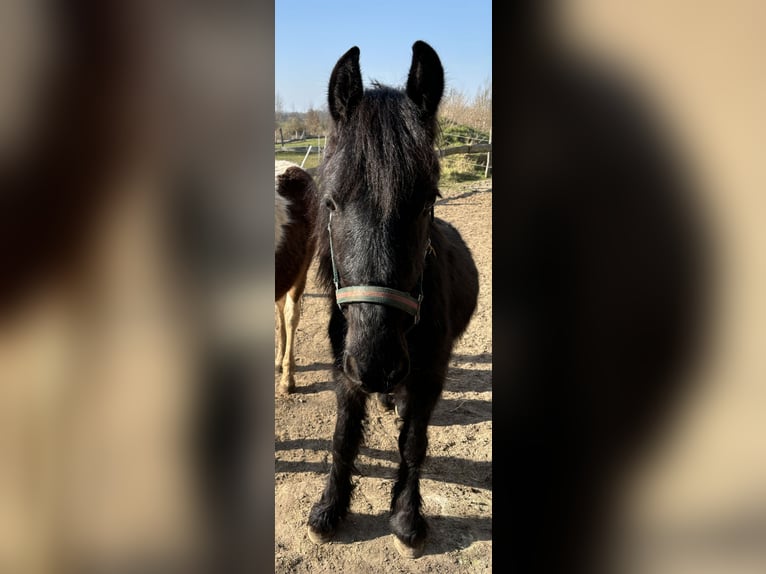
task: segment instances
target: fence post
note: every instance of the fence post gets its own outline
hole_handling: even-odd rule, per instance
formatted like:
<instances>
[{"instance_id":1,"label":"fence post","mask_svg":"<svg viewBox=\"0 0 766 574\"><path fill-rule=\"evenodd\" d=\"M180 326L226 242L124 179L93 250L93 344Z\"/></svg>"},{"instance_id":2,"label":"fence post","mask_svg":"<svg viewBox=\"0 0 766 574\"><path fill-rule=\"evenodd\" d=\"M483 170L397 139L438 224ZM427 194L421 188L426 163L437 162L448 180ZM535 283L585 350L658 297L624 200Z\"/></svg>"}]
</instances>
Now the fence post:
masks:
<instances>
[{"instance_id":1,"label":"fence post","mask_svg":"<svg viewBox=\"0 0 766 574\"><path fill-rule=\"evenodd\" d=\"M312 149L312 146L310 145L309 144L308 149L300 166L302 169L304 166L305 162L309 155Z\"/></svg>"},{"instance_id":2,"label":"fence post","mask_svg":"<svg viewBox=\"0 0 766 574\"><path fill-rule=\"evenodd\" d=\"M487 158L484 177L487 178L490 169L491 157L491 150L487 152ZM490 128L489 137L489 142L488 142L491 146L492 142L492 128Z\"/></svg>"}]
</instances>

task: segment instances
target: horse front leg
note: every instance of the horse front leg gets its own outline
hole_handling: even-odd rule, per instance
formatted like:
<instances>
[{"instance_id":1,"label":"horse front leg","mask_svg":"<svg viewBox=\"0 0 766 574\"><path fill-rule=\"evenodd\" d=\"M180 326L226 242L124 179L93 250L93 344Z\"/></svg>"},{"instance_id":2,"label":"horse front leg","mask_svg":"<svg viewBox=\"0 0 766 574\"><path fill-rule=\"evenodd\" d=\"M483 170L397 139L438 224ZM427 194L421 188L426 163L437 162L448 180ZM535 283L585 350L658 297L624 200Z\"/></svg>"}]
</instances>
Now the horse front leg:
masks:
<instances>
[{"instance_id":1,"label":"horse front leg","mask_svg":"<svg viewBox=\"0 0 766 574\"><path fill-rule=\"evenodd\" d=\"M287 295L285 294L282 298L276 301L275 304L277 319L277 350L275 358L275 368L278 372L282 373L282 364L285 350L286 338L284 315L284 311Z\"/></svg>"},{"instance_id":2,"label":"horse front leg","mask_svg":"<svg viewBox=\"0 0 766 574\"><path fill-rule=\"evenodd\" d=\"M438 398L438 391L435 390L419 397L406 396L396 400L400 418L399 450L401 459L397 479L393 488L391 507L390 526L394 535L395 546L400 555L407 558L417 558L423 554L428 527L421 510L422 502L419 485L421 468L426 456L428 443L427 429L431 414Z\"/></svg>"},{"instance_id":3,"label":"horse front leg","mask_svg":"<svg viewBox=\"0 0 766 574\"><path fill-rule=\"evenodd\" d=\"M336 425L333 440L333 461L326 485L319 501L312 507L308 521L308 534L310 539L317 544L328 542L332 537L341 519L345 517L349 508L353 487L351 476L354 469L354 461L358 453L363 434L363 422L366 415L366 394L360 390L349 387L342 374L338 374L339 379L336 386L337 409Z\"/></svg>"},{"instance_id":4,"label":"horse front leg","mask_svg":"<svg viewBox=\"0 0 766 574\"><path fill-rule=\"evenodd\" d=\"M298 285L292 288L286 295L283 310L283 321L279 324L283 333L280 340L284 343L281 348L282 360L281 377L279 391L282 394L291 394L295 389L295 351L294 346L296 333L301 313L301 301L303 289L306 281L301 281Z\"/></svg>"}]
</instances>

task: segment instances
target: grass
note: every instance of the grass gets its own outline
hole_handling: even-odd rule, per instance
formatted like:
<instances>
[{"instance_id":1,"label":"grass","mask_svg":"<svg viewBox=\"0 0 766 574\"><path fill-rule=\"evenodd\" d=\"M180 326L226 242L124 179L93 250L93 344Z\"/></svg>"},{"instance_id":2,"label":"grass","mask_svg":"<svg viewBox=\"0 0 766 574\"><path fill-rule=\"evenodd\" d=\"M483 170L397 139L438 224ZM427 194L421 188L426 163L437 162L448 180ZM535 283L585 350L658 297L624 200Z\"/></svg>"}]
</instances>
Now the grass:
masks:
<instances>
[{"instance_id":1,"label":"grass","mask_svg":"<svg viewBox=\"0 0 766 574\"><path fill-rule=\"evenodd\" d=\"M442 180L448 182L457 182L472 181L484 179L485 168L487 160L487 154L460 154L448 156L441 159L441 172ZM484 142L488 141L490 135L465 125L450 124L445 122L441 126L439 146L443 148L459 145L465 145L469 143Z\"/></svg>"},{"instance_id":2,"label":"grass","mask_svg":"<svg viewBox=\"0 0 766 574\"><path fill-rule=\"evenodd\" d=\"M459 154L450 156L441 159L441 177L442 181L451 182L475 181L484 179L485 169L487 157L486 154Z\"/></svg>"},{"instance_id":3,"label":"grass","mask_svg":"<svg viewBox=\"0 0 766 574\"><path fill-rule=\"evenodd\" d=\"M439 147L447 147L457 145L465 145L469 143L487 142L489 138L489 134L464 125L451 124L443 121L440 125L441 129Z\"/></svg>"},{"instance_id":4,"label":"grass","mask_svg":"<svg viewBox=\"0 0 766 574\"><path fill-rule=\"evenodd\" d=\"M275 153L275 159L291 161L299 165L303 162L305 156L305 152L291 152L279 152ZM312 152L306 160L303 166L305 168L313 168L317 166L319 162L319 156L313 149Z\"/></svg>"},{"instance_id":5,"label":"grass","mask_svg":"<svg viewBox=\"0 0 766 574\"><path fill-rule=\"evenodd\" d=\"M293 162L299 165L303 162L306 155L306 149L310 145L312 148L309 156L307 157L303 166L305 168L313 168L318 165L320 157L317 149L318 137L313 137L307 139L285 143L284 148L279 144L275 144L275 159L285 160ZM301 151L289 151L296 148L302 148ZM325 142L325 138L321 138L322 146Z\"/></svg>"},{"instance_id":6,"label":"grass","mask_svg":"<svg viewBox=\"0 0 766 574\"><path fill-rule=\"evenodd\" d=\"M299 148L304 148L310 145L315 149L320 141L322 146L326 145L325 144L325 138L321 136L321 139L317 137L311 137L306 139L287 142L284 145L284 149ZM283 149L280 143L275 143L275 151Z\"/></svg>"}]
</instances>

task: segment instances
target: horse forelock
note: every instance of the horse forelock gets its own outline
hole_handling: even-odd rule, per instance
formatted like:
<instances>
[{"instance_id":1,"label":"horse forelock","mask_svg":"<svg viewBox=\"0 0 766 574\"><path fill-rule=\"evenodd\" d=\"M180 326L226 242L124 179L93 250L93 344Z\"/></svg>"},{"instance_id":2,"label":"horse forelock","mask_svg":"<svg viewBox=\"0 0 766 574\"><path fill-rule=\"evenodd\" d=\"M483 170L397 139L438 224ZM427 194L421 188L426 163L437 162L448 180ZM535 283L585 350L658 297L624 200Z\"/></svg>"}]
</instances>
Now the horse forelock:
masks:
<instances>
[{"instance_id":1,"label":"horse forelock","mask_svg":"<svg viewBox=\"0 0 766 574\"><path fill-rule=\"evenodd\" d=\"M439 175L439 164L434 149L435 124L424 123L415 104L401 91L375 83L372 89L367 90L349 122L336 127L333 150L328 149L325 176L340 199L354 201L366 197L384 219L396 214L401 204L413 199L412 195L425 186L436 186Z\"/></svg>"},{"instance_id":2,"label":"horse forelock","mask_svg":"<svg viewBox=\"0 0 766 574\"><path fill-rule=\"evenodd\" d=\"M338 203L359 202L370 210L371 220L382 226L408 202L424 200L427 194L438 194L439 162L434 146L437 124L435 118L425 122L416 106L403 91L373 83L373 88L366 90L349 121L334 125L329 138L324 159L319 169L319 180L322 194L330 193ZM319 260L317 275L320 284L328 293L334 287L327 228L329 213L328 209L320 209L316 230ZM334 247L337 253L344 248L337 236ZM368 254L375 251L370 243L363 251ZM385 247L378 245L378 250Z\"/></svg>"}]
</instances>

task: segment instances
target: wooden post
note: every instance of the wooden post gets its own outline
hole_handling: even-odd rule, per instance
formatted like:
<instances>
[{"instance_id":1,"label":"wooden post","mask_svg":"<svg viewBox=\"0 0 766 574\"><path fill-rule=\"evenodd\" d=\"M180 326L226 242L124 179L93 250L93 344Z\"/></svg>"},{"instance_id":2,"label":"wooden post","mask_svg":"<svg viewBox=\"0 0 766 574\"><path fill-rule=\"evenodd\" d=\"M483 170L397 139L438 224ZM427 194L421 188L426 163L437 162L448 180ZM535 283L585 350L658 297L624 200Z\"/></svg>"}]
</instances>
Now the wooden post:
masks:
<instances>
[{"instance_id":1,"label":"wooden post","mask_svg":"<svg viewBox=\"0 0 766 574\"><path fill-rule=\"evenodd\" d=\"M282 128L280 126L279 131L280 137L281 147L284 148L284 141Z\"/></svg>"},{"instance_id":2,"label":"wooden post","mask_svg":"<svg viewBox=\"0 0 766 574\"><path fill-rule=\"evenodd\" d=\"M484 174L485 179L488 177L489 169L490 171L491 157L491 150L487 152L487 159L485 169L485 176ZM492 142L492 128L490 128L489 139L489 143L491 146Z\"/></svg>"}]
</instances>

